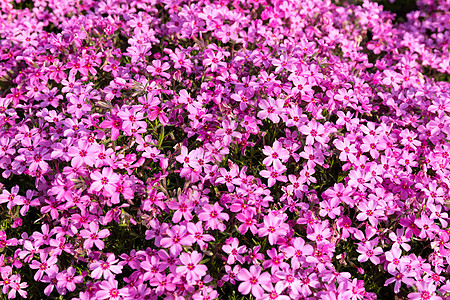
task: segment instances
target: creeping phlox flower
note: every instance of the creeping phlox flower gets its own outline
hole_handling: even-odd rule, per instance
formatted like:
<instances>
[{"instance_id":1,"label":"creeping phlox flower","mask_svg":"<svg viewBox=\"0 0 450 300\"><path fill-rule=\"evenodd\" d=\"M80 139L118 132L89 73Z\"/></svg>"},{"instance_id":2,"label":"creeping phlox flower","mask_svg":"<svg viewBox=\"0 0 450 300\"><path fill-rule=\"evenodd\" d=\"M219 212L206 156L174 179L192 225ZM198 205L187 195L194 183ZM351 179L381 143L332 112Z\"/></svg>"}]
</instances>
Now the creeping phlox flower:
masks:
<instances>
[{"instance_id":1,"label":"creeping phlox flower","mask_svg":"<svg viewBox=\"0 0 450 300\"><path fill-rule=\"evenodd\" d=\"M373 299L377 298L446 299L450 292L450 229L450 103L449 0L421 0L401 19L372 0L342 2L337 0L255 1L137 1L41 1L0 1L0 128L0 298L128 299L222 299L245 296L260 299Z\"/></svg>"},{"instance_id":2,"label":"creeping phlox flower","mask_svg":"<svg viewBox=\"0 0 450 300\"><path fill-rule=\"evenodd\" d=\"M102 250L105 246L104 242L101 239L108 237L110 235L110 231L107 229L103 229L99 231L99 226L97 222L91 222L88 229L84 229L80 231L80 233L81 237L85 238L85 240L83 244L84 248L89 249L93 247L94 245L100 250Z\"/></svg>"},{"instance_id":3,"label":"creeping phlox flower","mask_svg":"<svg viewBox=\"0 0 450 300\"><path fill-rule=\"evenodd\" d=\"M207 270L207 266L199 264L202 259L202 255L196 251L194 251L190 254L186 253L182 253L180 256L180 260L183 265L177 267L177 273L186 275L186 279L189 284L195 282L205 275Z\"/></svg>"}]
</instances>

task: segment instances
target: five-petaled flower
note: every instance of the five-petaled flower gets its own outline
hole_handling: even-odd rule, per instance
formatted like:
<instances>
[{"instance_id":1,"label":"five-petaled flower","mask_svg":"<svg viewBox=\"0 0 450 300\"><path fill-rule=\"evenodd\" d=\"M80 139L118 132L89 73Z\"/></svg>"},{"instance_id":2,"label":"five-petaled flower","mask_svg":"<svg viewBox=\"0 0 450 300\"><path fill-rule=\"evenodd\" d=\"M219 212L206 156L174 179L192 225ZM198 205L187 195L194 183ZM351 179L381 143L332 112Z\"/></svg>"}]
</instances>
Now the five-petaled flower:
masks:
<instances>
[{"instance_id":1,"label":"five-petaled flower","mask_svg":"<svg viewBox=\"0 0 450 300\"><path fill-rule=\"evenodd\" d=\"M81 230L80 232L80 236L84 238L85 238L85 240L83 244L84 248L89 249L95 244L96 247L101 251L104 247L104 243L101 239L108 237L110 235L110 231L107 229L103 229L99 231L99 226L97 222L94 221L89 224L89 230L85 229Z\"/></svg>"}]
</instances>

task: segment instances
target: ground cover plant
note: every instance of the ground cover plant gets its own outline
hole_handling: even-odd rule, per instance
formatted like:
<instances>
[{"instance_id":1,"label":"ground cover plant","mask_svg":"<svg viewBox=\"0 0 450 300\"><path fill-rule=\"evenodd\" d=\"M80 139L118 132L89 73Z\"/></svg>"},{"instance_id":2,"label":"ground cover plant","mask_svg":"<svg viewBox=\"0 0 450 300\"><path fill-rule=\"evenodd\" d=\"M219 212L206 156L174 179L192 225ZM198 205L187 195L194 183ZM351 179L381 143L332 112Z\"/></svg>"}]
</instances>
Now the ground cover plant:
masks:
<instances>
[{"instance_id":1,"label":"ground cover plant","mask_svg":"<svg viewBox=\"0 0 450 300\"><path fill-rule=\"evenodd\" d=\"M286 0L183 1L179 0L72 0L6 1L0 1L0 292L0 298L61 299L359 299L450 299L449 253L450 121L450 2L446 0L419 0L399 17L372 1Z\"/></svg>"}]
</instances>

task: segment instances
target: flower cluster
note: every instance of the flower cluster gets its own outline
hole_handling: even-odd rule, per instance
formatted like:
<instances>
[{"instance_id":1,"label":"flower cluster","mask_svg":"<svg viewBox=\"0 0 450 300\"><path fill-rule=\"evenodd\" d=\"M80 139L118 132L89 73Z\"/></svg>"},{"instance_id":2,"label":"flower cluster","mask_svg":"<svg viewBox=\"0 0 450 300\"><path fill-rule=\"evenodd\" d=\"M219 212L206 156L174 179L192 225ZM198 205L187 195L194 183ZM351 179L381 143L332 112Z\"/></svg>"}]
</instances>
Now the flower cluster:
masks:
<instances>
[{"instance_id":1,"label":"flower cluster","mask_svg":"<svg viewBox=\"0 0 450 300\"><path fill-rule=\"evenodd\" d=\"M445 81L450 73L450 1L421 0L403 23L393 22L395 16L369 0L356 4L327 0L246 0L194 1L175 0L27 1L0 1L0 173L0 291L8 297L87 299L236 299L239 295L261 299L356 299L393 298L396 293L412 299L447 299L450 294L450 232L448 211L450 204L450 83Z\"/></svg>"}]
</instances>

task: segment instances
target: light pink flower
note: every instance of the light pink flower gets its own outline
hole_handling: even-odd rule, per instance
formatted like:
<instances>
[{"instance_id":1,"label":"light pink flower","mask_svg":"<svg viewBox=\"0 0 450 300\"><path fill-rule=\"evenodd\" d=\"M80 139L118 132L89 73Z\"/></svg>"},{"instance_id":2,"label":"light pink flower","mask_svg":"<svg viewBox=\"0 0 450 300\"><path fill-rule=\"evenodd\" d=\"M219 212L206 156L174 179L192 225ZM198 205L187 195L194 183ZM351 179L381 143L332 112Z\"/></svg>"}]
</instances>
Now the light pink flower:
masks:
<instances>
[{"instance_id":1,"label":"light pink flower","mask_svg":"<svg viewBox=\"0 0 450 300\"><path fill-rule=\"evenodd\" d=\"M202 259L202 255L196 251L194 251L190 254L183 252L180 256L180 260L183 266L178 266L176 270L178 274L186 274L186 279L189 284L193 284L194 283L206 274L207 268L205 265L199 264Z\"/></svg>"},{"instance_id":2,"label":"light pink flower","mask_svg":"<svg viewBox=\"0 0 450 300\"><path fill-rule=\"evenodd\" d=\"M271 278L269 273L265 272L261 273L262 270L260 266L255 266L250 266L250 271L244 268L241 269L237 277L238 281L244 281L239 285L238 289L242 294L246 295L250 293L258 299L259 299L263 296L264 292L263 288L260 286L265 286L266 288L270 288Z\"/></svg>"},{"instance_id":3,"label":"light pink flower","mask_svg":"<svg viewBox=\"0 0 450 300\"><path fill-rule=\"evenodd\" d=\"M83 247L87 249L90 249L95 244L96 247L101 250L104 248L104 243L101 239L105 238L110 235L110 231L107 229L103 229L99 231L99 227L97 222L91 222L89 225L89 230L84 229L80 231L80 235L87 240L84 241Z\"/></svg>"}]
</instances>

